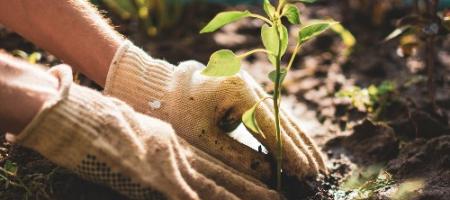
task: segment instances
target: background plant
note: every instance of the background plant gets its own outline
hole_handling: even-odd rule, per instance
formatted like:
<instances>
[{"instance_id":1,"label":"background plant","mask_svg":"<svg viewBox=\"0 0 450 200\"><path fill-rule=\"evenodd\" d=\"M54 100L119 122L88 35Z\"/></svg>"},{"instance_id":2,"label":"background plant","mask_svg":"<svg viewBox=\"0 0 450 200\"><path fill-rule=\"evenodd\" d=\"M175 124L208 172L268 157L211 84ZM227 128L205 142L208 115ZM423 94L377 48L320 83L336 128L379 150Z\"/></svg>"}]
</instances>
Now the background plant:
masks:
<instances>
[{"instance_id":1,"label":"background plant","mask_svg":"<svg viewBox=\"0 0 450 200\"><path fill-rule=\"evenodd\" d=\"M442 11L438 11L438 7L440 2L439 0L414 0L413 3L414 8L412 13L398 20L396 29L385 38L385 42L391 40L397 37L400 37L399 51L401 56L408 57L412 55L419 46L423 46L424 54L423 58L425 62L425 67L427 70L429 99L436 111L438 110L435 101L435 68L434 68L436 57L436 52L435 48L437 39L441 36L447 35L450 28L450 10L447 9Z\"/></svg>"},{"instance_id":2,"label":"background plant","mask_svg":"<svg viewBox=\"0 0 450 200\"><path fill-rule=\"evenodd\" d=\"M361 168L360 168L352 172L352 174L346 178L340 186L333 191L334 200L346 200L350 199L355 200L372 199L376 198L374 195L380 192L384 191L387 198L394 200L400 200L413 199L417 196L417 192L425 186L423 180L419 179L395 180L393 176L383 168L383 164L376 164Z\"/></svg>"},{"instance_id":3,"label":"background plant","mask_svg":"<svg viewBox=\"0 0 450 200\"><path fill-rule=\"evenodd\" d=\"M382 165L378 164L374 164L365 168L361 168L354 171L351 175L346 178L340 186L338 190L346 191L347 195L347 199L370 199L376 191L379 191L387 188L394 184L395 182L391 174L384 170ZM340 199L339 197L335 199Z\"/></svg>"},{"instance_id":4,"label":"background plant","mask_svg":"<svg viewBox=\"0 0 450 200\"><path fill-rule=\"evenodd\" d=\"M277 189L281 192L282 152L282 145L280 127L279 110L281 99L281 86L287 73L292 66L294 60L301 47L304 43L322 33L337 23L332 20L316 20L301 27L297 35L296 45L293 53L286 66L282 66L281 61L287 50L289 36L288 31L282 20L284 17L290 24L297 25L301 24L300 19L300 13L297 7L292 3L296 2L309 3L315 2L317 0L279 0L277 7L273 6L269 0L264 0L263 6L266 16L264 16L246 11L234 11L222 12L216 15L199 33L206 33L213 32L227 24L249 17L256 18L265 22L261 28L261 38L264 48L252 50L244 54L238 55L227 49L218 50L212 54L206 68L202 72L203 75L218 77L235 75L240 71L241 65L241 60L247 56L258 52L262 52L266 53L269 60L274 67L274 70L268 74L269 78L274 82L274 91L272 96L274 113L277 145L277 151L275 156L277 165L276 171L277 177ZM268 99L264 98L243 114L242 120L247 129L253 134L258 134L265 138L265 134L261 132L255 117L255 112L260 102Z\"/></svg>"},{"instance_id":5,"label":"background plant","mask_svg":"<svg viewBox=\"0 0 450 200\"><path fill-rule=\"evenodd\" d=\"M145 31L149 36L154 36L158 34L158 30L170 27L179 21L182 13L183 5L184 0L169 0L171 1L163 0L91 0L93 3L98 4L102 3L123 19L126 20L132 19L139 20L141 25Z\"/></svg>"},{"instance_id":6,"label":"background plant","mask_svg":"<svg viewBox=\"0 0 450 200\"><path fill-rule=\"evenodd\" d=\"M389 81L384 81L378 85L373 85L373 84L366 88L363 88L356 86L350 88L342 89L334 95L339 98L349 99L352 106L360 111L369 113L373 119L378 119L379 115L384 112L386 107L391 103L393 94L397 91L397 86L395 82Z\"/></svg>"}]
</instances>

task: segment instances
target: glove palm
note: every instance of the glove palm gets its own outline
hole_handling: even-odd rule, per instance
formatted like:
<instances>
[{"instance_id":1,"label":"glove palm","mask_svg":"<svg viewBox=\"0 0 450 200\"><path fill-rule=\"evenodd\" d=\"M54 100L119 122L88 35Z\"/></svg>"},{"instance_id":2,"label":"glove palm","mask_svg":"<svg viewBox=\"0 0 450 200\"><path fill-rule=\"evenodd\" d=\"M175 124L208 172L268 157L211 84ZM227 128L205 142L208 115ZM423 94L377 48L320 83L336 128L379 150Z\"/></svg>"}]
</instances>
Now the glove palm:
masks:
<instances>
[{"instance_id":1,"label":"glove palm","mask_svg":"<svg viewBox=\"0 0 450 200\"><path fill-rule=\"evenodd\" d=\"M164 120L172 124L177 134L194 146L206 152L238 170L263 180L267 180L271 175L270 166L265 156L240 143L228 136L229 132L239 124L242 114L266 95L262 88L247 73L243 72L235 76L218 78L202 76L200 72L205 67L197 62L191 61L182 63L177 67L160 60L155 60L138 48L128 43L119 50L111 67L105 89L106 93L119 98L128 103L139 111ZM323 158L316 146L308 136L300 130L297 124L286 112L282 111L281 118L284 162L284 170L289 174L302 178L309 175L317 175L319 171L326 172ZM257 121L267 138L255 137L267 147L270 153L276 153L276 144L272 106L267 102L263 102L256 110Z\"/></svg>"}]
</instances>

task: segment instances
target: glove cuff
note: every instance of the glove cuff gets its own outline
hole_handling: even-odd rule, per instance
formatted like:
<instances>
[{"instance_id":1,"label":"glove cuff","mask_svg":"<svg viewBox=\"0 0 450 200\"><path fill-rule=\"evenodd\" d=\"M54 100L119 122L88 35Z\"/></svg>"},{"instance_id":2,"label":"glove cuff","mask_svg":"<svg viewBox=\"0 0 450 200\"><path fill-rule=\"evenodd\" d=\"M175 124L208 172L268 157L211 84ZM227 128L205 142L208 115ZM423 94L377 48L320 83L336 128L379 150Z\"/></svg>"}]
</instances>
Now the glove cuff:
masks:
<instances>
[{"instance_id":1,"label":"glove cuff","mask_svg":"<svg viewBox=\"0 0 450 200\"><path fill-rule=\"evenodd\" d=\"M133 107L140 111L148 110L148 108L142 108L143 105L149 105L150 109L158 109L161 105L160 101L167 92L169 84L173 76L175 66L172 65L165 61L153 58L141 49L137 47L129 41L126 41L117 51L110 66L104 90L104 94L116 97L125 101Z\"/></svg>"},{"instance_id":2,"label":"glove cuff","mask_svg":"<svg viewBox=\"0 0 450 200\"><path fill-rule=\"evenodd\" d=\"M61 67L55 67L59 70L51 69L50 73L54 74L59 80L59 89L57 97L48 101L44 104L39 112L19 135L7 134L6 139L10 142L14 142L26 147L31 148L36 150L44 155L52 155L51 158L54 162L70 169L74 169L74 167L86 154L78 149L73 152L74 148L67 148L66 144L70 144L74 136L74 131L72 130L75 126L82 131L89 131L92 127L77 124L80 120L85 121L83 113L79 113L80 107L84 105L85 101L88 101L91 97L80 92L70 90L78 90L78 88L72 86L72 77L71 70L63 66ZM69 93L76 94L78 95L69 95ZM89 119L94 121L98 119Z\"/></svg>"},{"instance_id":3,"label":"glove cuff","mask_svg":"<svg viewBox=\"0 0 450 200\"><path fill-rule=\"evenodd\" d=\"M85 156L93 152L88 152L88 148L79 148L89 146L89 143L83 143L90 138L94 139L99 125L103 119L99 117L104 110L100 105L95 105L95 100L97 100L99 95L96 91L73 84L71 69L65 66L60 66L51 69L49 72L57 77L60 83L57 97L46 102L39 112L20 134L14 135L8 133L6 137L8 141L36 150L57 164L70 169L75 170L77 164L81 163ZM100 114L92 115L88 114L93 111ZM97 110L93 108L97 106Z\"/></svg>"},{"instance_id":4,"label":"glove cuff","mask_svg":"<svg viewBox=\"0 0 450 200\"><path fill-rule=\"evenodd\" d=\"M121 193L133 199L165 199L161 193L151 190L153 186L149 178L145 179L138 173L150 174L149 169L143 169L144 165L139 165L143 159L142 157L145 153L139 136L129 126L124 117L132 114L132 109L116 99L104 97L97 91L73 84L71 68L65 66L53 67L50 72L58 78L60 83L58 97L46 102L39 112L19 135L7 134L6 140L35 150L51 161L76 173L88 180L107 185ZM161 125L158 121L151 121L163 131L171 130Z\"/></svg>"}]
</instances>

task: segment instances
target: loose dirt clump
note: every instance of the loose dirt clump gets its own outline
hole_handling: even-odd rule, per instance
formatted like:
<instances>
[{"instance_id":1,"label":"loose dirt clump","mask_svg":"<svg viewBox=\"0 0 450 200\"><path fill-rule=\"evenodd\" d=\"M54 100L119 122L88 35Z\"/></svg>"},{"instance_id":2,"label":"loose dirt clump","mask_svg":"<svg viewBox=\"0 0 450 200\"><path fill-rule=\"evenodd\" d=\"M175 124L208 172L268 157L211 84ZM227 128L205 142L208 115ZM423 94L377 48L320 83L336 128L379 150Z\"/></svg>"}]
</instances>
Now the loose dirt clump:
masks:
<instances>
[{"instance_id":1,"label":"loose dirt clump","mask_svg":"<svg viewBox=\"0 0 450 200\"><path fill-rule=\"evenodd\" d=\"M415 198L424 200L437 199L447 199L450 195L450 134L428 140L424 139L418 139L414 141L406 143L401 146L400 152L398 157L390 161L387 165L387 170L393 174L396 179L400 180L415 179L419 179L425 182L424 186L420 194Z\"/></svg>"},{"instance_id":2,"label":"loose dirt clump","mask_svg":"<svg viewBox=\"0 0 450 200\"><path fill-rule=\"evenodd\" d=\"M358 163L365 164L371 164L385 162L396 157L399 151L398 146L399 142L395 135L394 129L382 123L376 124L366 119L363 123L355 127L352 135L348 136L338 137L329 141L326 146L325 150L340 149L341 152L348 154L351 159Z\"/></svg>"}]
</instances>

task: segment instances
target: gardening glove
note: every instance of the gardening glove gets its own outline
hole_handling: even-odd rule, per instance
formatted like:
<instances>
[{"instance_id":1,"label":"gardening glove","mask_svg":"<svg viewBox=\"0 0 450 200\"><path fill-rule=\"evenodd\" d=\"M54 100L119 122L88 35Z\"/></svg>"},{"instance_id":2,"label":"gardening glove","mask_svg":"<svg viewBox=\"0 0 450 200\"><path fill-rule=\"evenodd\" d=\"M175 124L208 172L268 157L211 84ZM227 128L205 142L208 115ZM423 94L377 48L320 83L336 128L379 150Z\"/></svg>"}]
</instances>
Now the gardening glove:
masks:
<instances>
[{"instance_id":1,"label":"gardening glove","mask_svg":"<svg viewBox=\"0 0 450 200\"><path fill-rule=\"evenodd\" d=\"M261 87L245 72L229 77L208 77L200 74L204 66L198 62L190 61L181 63L178 68L162 60L154 59L130 42L126 42L116 53L109 70L104 93L118 98L128 103L138 111L167 121L172 124L177 134L186 139L189 143L238 170L262 180L267 180L271 175L271 167L266 157L231 138L227 134L240 124L242 114L261 99L267 96ZM282 110L281 115L281 133L283 145L283 169L288 175L292 175L302 178L306 176L316 176L320 171L327 172L322 155L311 139L302 131L292 117ZM259 135L255 135L260 142L267 147L271 154L276 155L277 150L272 105L265 101L257 108L256 117L258 123L266 137L265 139Z\"/></svg>"},{"instance_id":2,"label":"gardening glove","mask_svg":"<svg viewBox=\"0 0 450 200\"><path fill-rule=\"evenodd\" d=\"M72 83L71 69L65 65L55 68L50 72L60 80L60 89L58 97L46 103L28 126L18 135L7 134L7 140L36 150L52 161L77 173L86 179L107 185L132 199L218 199L279 199L277 193L268 189L261 183L252 179L247 179L242 175L202 152L192 147L176 135L170 125L162 121L136 112L129 106L117 99L103 96L98 92Z\"/></svg>"}]
</instances>

